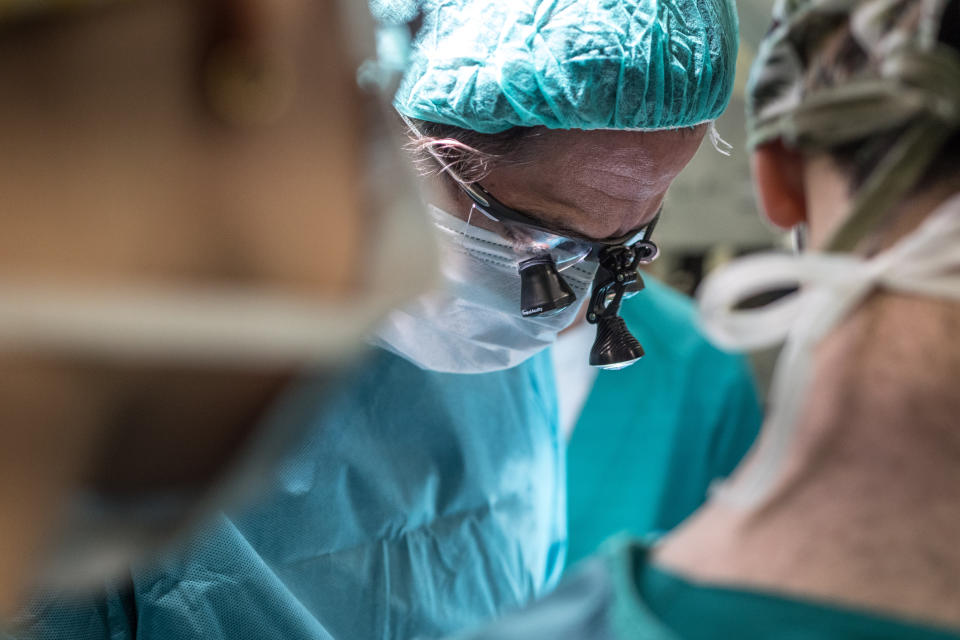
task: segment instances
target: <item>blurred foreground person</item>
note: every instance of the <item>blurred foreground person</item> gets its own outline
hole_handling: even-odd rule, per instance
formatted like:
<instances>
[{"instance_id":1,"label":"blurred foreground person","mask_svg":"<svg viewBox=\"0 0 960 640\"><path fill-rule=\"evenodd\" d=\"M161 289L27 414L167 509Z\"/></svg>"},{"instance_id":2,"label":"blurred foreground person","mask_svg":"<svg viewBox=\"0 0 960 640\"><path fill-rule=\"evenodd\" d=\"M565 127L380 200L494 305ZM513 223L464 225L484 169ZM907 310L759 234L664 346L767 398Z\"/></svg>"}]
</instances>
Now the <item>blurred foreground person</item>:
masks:
<instances>
[{"instance_id":1,"label":"blurred foreground person","mask_svg":"<svg viewBox=\"0 0 960 640\"><path fill-rule=\"evenodd\" d=\"M652 548L636 543L615 543L534 608L470 638L637 638L663 640L719 638L960 639L960 550L955 543L960 530L960 450L958 446L960 347L955 339L960 310L960 2L941 0L795 0L777 3L774 26L761 49L751 80L750 118L756 184L768 216L782 226L808 225L810 252L797 256L757 256L735 264L708 280L701 295L707 326L723 345L758 346L787 338L772 390L771 408L757 447L731 481L679 531ZM735 303L797 283L803 288L765 309L732 312Z\"/></svg>"},{"instance_id":2,"label":"blurred foreground person","mask_svg":"<svg viewBox=\"0 0 960 640\"><path fill-rule=\"evenodd\" d=\"M373 37L354 2L157 0L78 2L0 0L0 304L0 619L9 624L24 597L35 588L75 590L100 582L255 484L304 422L297 413L305 392L288 384L308 367L312 402L330 387L332 374L357 358L363 335L388 308L424 288L431 276L428 232L401 164L391 158L397 141L385 131L382 105L357 87L356 69Z\"/></svg>"},{"instance_id":3,"label":"blurred foreground person","mask_svg":"<svg viewBox=\"0 0 960 640\"><path fill-rule=\"evenodd\" d=\"M554 585L563 568L565 537L563 454L548 347L590 299L595 278L601 285L595 303L598 321L617 329L619 300L639 289L637 265L656 256L649 234L665 193L730 99L738 36L732 4L723 0L687 2L552 2L501 0L427 2L395 106L411 121L411 138L425 169L431 217L441 244L443 286L397 312L375 333L380 349L337 389L333 402L301 416L311 427L257 506L223 518L179 552L131 569L128 583L107 584L105 597L75 606L53 606L39 615L40 637L238 640L407 639L455 632L522 606ZM527 273L542 285L561 270L567 289L560 298L535 304L523 298L519 263L540 257L543 268ZM597 364L620 366L639 357L639 347L619 332L613 350L599 347ZM531 39L543 44L534 52L524 45ZM599 253L612 271L600 272Z\"/></svg>"}]
</instances>

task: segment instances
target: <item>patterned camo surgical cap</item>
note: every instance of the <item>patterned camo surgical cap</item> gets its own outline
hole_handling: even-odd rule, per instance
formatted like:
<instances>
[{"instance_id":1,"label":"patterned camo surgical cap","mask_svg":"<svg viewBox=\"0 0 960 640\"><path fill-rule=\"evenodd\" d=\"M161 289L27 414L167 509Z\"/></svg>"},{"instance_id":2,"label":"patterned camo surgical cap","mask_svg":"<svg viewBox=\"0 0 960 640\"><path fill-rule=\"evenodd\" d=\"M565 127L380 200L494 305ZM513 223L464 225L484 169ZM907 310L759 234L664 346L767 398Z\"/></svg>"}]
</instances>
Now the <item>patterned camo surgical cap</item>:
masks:
<instances>
[{"instance_id":1,"label":"patterned camo surgical cap","mask_svg":"<svg viewBox=\"0 0 960 640\"><path fill-rule=\"evenodd\" d=\"M779 139L792 148L821 151L906 127L905 132L859 191L852 211L828 244L829 250L848 251L878 225L884 213L914 189L952 132L960 130L960 54L937 41L947 0L779 0L774 9L774 25L761 46L749 80L747 112L751 146Z\"/></svg>"},{"instance_id":2,"label":"patterned camo surgical cap","mask_svg":"<svg viewBox=\"0 0 960 640\"><path fill-rule=\"evenodd\" d=\"M394 102L400 112L408 117L452 125L483 133L497 133L513 127L543 126L555 129L664 129L691 126L717 118L727 106L732 91L738 42L738 22L733 0L421 0L423 23L412 49L410 65ZM410 0L377 0L380 5L395 3L408 4Z\"/></svg>"}]
</instances>

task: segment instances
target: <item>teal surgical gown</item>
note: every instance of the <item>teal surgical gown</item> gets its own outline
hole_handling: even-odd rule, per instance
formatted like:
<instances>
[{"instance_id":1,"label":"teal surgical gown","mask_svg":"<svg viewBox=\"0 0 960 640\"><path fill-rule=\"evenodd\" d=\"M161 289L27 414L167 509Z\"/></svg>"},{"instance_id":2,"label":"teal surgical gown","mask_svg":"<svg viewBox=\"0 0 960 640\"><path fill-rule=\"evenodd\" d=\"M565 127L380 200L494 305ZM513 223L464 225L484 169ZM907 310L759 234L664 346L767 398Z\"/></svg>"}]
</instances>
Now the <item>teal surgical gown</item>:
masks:
<instances>
[{"instance_id":1,"label":"teal surgical gown","mask_svg":"<svg viewBox=\"0 0 960 640\"><path fill-rule=\"evenodd\" d=\"M567 450L569 564L594 552L608 537L623 531L639 537L672 529L704 502L710 483L730 474L752 444L764 418L748 363L742 356L725 353L711 346L697 326L696 312L691 300L646 276L647 290L623 303L622 315L647 352L643 360L624 370L599 372L578 420Z\"/></svg>"},{"instance_id":2,"label":"teal surgical gown","mask_svg":"<svg viewBox=\"0 0 960 640\"><path fill-rule=\"evenodd\" d=\"M562 451L558 436L554 382L548 352L510 370L480 375L441 374L424 370L379 349L368 363L334 395L311 393L308 379L297 392L309 404L291 413L291 419L312 419L309 436L286 461L257 505L234 518L223 517L180 552L131 572L129 584L113 585L90 602L69 604L49 598L36 607L22 636L61 640L402 640L443 635L476 625L525 604L554 585L564 565L565 515Z\"/></svg>"},{"instance_id":3,"label":"teal surgical gown","mask_svg":"<svg viewBox=\"0 0 960 640\"><path fill-rule=\"evenodd\" d=\"M837 607L826 603L788 598L768 593L693 583L646 562L647 549L636 543L616 541L598 555L580 564L553 593L522 612L511 615L479 632L458 636L458 640L529 640L534 637L554 640L951 640L960 640L960 631L927 626L857 609Z\"/></svg>"}]
</instances>

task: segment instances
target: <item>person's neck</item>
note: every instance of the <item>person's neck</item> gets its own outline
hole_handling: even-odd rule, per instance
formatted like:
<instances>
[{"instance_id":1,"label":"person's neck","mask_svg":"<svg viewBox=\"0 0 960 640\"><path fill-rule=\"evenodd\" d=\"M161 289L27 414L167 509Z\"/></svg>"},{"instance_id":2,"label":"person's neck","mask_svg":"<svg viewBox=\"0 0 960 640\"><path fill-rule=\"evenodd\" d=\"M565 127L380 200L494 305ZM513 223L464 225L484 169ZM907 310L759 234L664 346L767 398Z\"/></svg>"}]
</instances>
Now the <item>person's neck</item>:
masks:
<instances>
[{"instance_id":1,"label":"person's neck","mask_svg":"<svg viewBox=\"0 0 960 640\"><path fill-rule=\"evenodd\" d=\"M657 550L656 561L687 575L714 582L750 586L882 611L960 627L960 611L955 607L953 580L960 571L960 551L954 543L960 526L960 505L954 488L960 485L960 397L955 386L960 374L960 349L954 340L960 323L960 302L884 293L873 296L829 335L815 350L813 382L779 481L761 506L741 511L719 500L712 501ZM919 198L900 217L911 228L943 199Z\"/></svg>"}]
</instances>

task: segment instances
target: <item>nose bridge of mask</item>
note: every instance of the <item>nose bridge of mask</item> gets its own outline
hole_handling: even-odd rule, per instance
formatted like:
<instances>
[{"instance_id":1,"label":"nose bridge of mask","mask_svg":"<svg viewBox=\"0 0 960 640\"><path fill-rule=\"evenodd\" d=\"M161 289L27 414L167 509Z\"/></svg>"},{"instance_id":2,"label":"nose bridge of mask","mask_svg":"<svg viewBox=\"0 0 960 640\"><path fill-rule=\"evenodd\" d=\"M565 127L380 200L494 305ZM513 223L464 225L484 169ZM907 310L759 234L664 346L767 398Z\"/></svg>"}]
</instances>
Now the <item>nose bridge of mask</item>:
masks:
<instances>
[{"instance_id":1,"label":"nose bridge of mask","mask_svg":"<svg viewBox=\"0 0 960 640\"><path fill-rule=\"evenodd\" d=\"M480 228L437 207L430 205L430 211L441 249L441 266L448 292L489 309L495 309L510 316L521 318L521 281L518 265L525 257L511 241L490 230ZM597 267L588 263L570 264L563 272L564 278L575 292L577 299L569 312L574 313L587 298ZM533 325L556 326L556 321L527 316L523 321ZM482 215L477 211L472 215Z\"/></svg>"},{"instance_id":2,"label":"nose bridge of mask","mask_svg":"<svg viewBox=\"0 0 960 640\"><path fill-rule=\"evenodd\" d=\"M584 261L579 263L572 265L562 271L563 276L569 285L573 288L577 296L579 302L589 294L598 270L598 265L591 261Z\"/></svg>"},{"instance_id":3,"label":"nose bridge of mask","mask_svg":"<svg viewBox=\"0 0 960 640\"><path fill-rule=\"evenodd\" d=\"M537 226L532 226L522 222L499 218L475 204L471 209L465 221L441 210L437 209L437 223L453 231L481 242L489 243L501 250L506 250L510 259L517 264L531 258L548 254L552 256L561 271L588 258L596 243L579 238L572 237ZM483 228L482 223L491 228Z\"/></svg>"},{"instance_id":4,"label":"nose bridge of mask","mask_svg":"<svg viewBox=\"0 0 960 640\"><path fill-rule=\"evenodd\" d=\"M490 264L505 271L514 271L516 267L516 254L513 244L509 240L498 234L471 224L470 221L461 219L431 204L429 208L442 252L453 251L469 256L474 259Z\"/></svg>"},{"instance_id":5,"label":"nose bridge of mask","mask_svg":"<svg viewBox=\"0 0 960 640\"><path fill-rule=\"evenodd\" d=\"M520 278L518 268L520 263L533 255L529 249L517 247L516 243L492 231L478 227L431 204L430 211L444 257L442 268L454 271L453 277L468 271L461 266L450 268L457 260L467 259L490 266L503 273L496 291L499 300L505 292L500 287L508 287L516 300L516 310L520 309ZM588 295L597 269L597 264L581 259L567 262L561 269L562 277L577 295L577 308ZM475 282L475 286L484 287L484 282ZM473 216L484 215L475 210Z\"/></svg>"}]
</instances>

